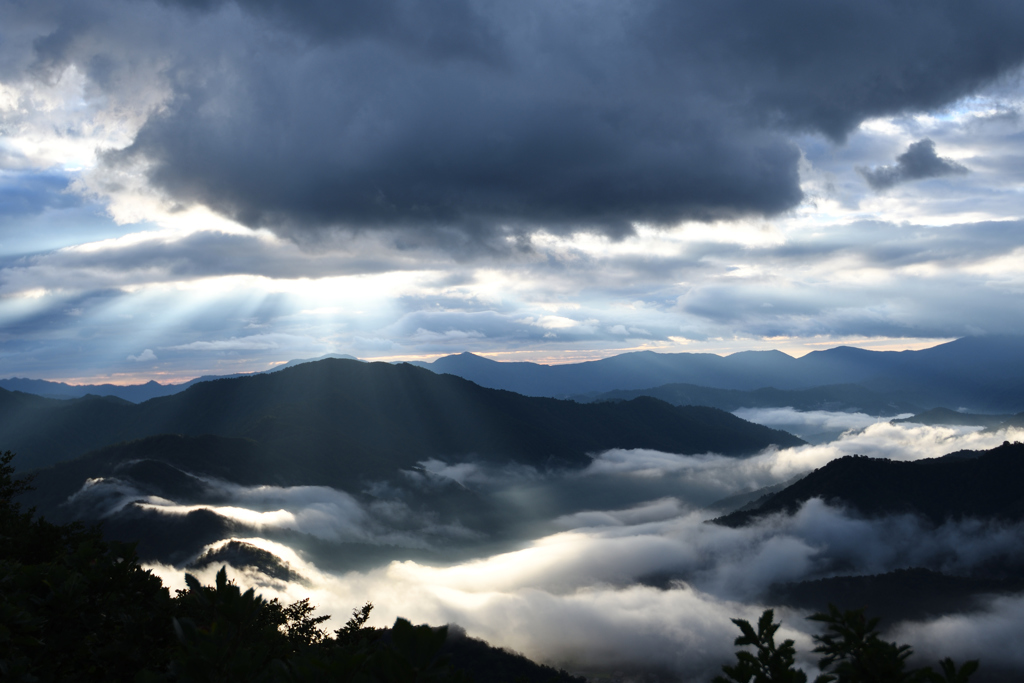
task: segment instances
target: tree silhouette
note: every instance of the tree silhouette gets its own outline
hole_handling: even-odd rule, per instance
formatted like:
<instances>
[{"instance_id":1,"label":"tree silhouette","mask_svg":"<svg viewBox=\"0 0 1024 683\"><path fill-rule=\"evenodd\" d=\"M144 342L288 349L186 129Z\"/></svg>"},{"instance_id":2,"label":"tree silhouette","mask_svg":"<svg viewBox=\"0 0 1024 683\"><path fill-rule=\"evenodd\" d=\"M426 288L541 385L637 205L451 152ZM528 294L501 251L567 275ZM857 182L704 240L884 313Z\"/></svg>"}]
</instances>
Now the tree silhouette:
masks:
<instances>
[{"instance_id":1,"label":"tree silhouette","mask_svg":"<svg viewBox=\"0 0 1024 683\"><path fill-rule=\"evenodd\" d=\"M736 653L737 665L722 667L726 677L718 676L714 679L714 683L805 683L808 678L804 672L794 667L795 650L793 641L788 639L776 648L774 635L782 623L773 623L774 611L769 609L764 611L758 622L757 632L747 620L737 619L731 620L740 628L741 634L733 643L737 646L754 646L755 654L741 649Z\"/></svg>"},{"instance_id":2,"label":"tree silhouette","mask_svg":"<svg viewBox=\"0 0 1024 683\"><path fill-rule=\"evenodd\" d=\"M842 611L830 604L828 613L817 613L808 618L826 625L826 633L812 637L817 644L813 651L822 655L818 664L822 672L814 683L967 683L980 666L977 660L968 661L960 668L948 657L939 662L939 673L928 667L907 669L907 660L912 653L911 646L882 641L876 628L880 620L866 618L862 610ZM795 648L792 640L786 640L776 648L774 635L782 623L773 623L774 611L768 608L760 617L757 631L744 619L732 619L742 632L735 642L737 646L754 646L755 653L740 649L736 654L737 664L722 666L725 676L716 676L713 683L805 683L807 675L795 666Z\"/></svg>"}]
</instances>

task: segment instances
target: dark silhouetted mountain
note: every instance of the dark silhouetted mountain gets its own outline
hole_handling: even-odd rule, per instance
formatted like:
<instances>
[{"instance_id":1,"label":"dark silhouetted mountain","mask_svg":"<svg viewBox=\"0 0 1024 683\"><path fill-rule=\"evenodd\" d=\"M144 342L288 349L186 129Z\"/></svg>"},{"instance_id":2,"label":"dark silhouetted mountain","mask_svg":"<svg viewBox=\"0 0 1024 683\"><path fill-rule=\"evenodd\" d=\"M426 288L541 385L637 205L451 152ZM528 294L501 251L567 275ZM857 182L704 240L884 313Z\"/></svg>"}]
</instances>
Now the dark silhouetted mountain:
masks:
<instances>
[{"instance_id":1,"label":"dark silhouetted mountain","mask_svg":"<svg viewBox=\"0 0 1024 683\"><path fill-rule=\"evenodd\" d=\"M115 385L111 384L91 385L71 385L61 382L13 377L0 380L0 388L15 392L21 392L49 398L64 399L82 398L86 396L112 396L134 403L140 403L150 399L179 393L197 383L222 379L240 377L255 373L237 373L226 375L206 375L179 384L162 384L152 381L136 385ZM299 359L289 361L266 371L267 373L274 372L300 364L332 358L358 360L351 356L343 354L329 354L315 359Z\"/></svg>"},{"instance_id":2,"label":"dark silhouetted mountain","mask_svg":"<svg viewBox=\"0 0 1024 683\"><path fill-rule=\"evenodd\" d=\"M282 364L276 366L264 372L267 373L277 372L298 365L330 359L334 359L351 360L364 362L353 356L346 354L334 354L332 353L309 359L294 359ZM260 374L258 373L249 373L252 374Z\"/></svg>"},{"instance_id":3,"label":"dark silhouetted mountain","mask_svg":"<svg viewBox=\"0 0 1024 683\"><path fill-rule=\"evenodd\" d=\"M752 454L772 444L789 446L803 443L789 434L747 422L721 410L704 407L676 407L649 397L621 403L583 404L485 389L455 376L439 376L414 366L327 359L274 373L200 383L177 395L134 404L108 397L58 401L3 391L0 395L32 418L37 431L2 426L21 440L17 446L23 470L47 461L52 465L34 470L36 491L26 495L24 502L54 520L104 521L104 535L111 540L139 540L139 556L177 564L190 560L211 542L237 535L249 536L257 531L218 513L218 506L230 505L235 485L250 488L261 485L334 487L360 497L361 504L374 505L373 486L401 487L401 506L467 529L468 537L504 542L532 518L451 480L417 484L408 477L423 477L421 461L476 462L502 468L515 461L538 469L580 468L592 462L589 454L613 448L649 448L678 453L718 452L735 456ZM74 459L68 443L95 443L111 443ZM147 505L151 495L184 506L174 511ZM382 550L356 548L354 553L367 557Z\"/></svg>"},{"instance_id":4,"label":"dark silhouetted mountain","mask_svg":"<svg viewBox=\"0 0 1024 683\"><path fill-rule=\"evenodd\" d=\"M879 575L863 576L844 576L772 586L765 600L768 604L781 605L813 612L827 612L829 604L839 605L844 609L864 609L866 614L879 617L886 625L902 620L923 620L953 613L982 610L989 596L1024 592L1024 577L994 578L951 576L921 568L912 568Z\"/></svg>"},{"instance_id":5,"label":"dark silhouetted mountain","mask_svg":"<svg viewBox=\"0 0 1024 683\"><path fill-rule=\"evenodd\" d=\"M772 388L763 388L750 391L704 387L688 384L669 384L652 388L628 391L622 390L603 393L587 398L592 401L613 400L628 400L641 396L651 396L675 405L702 405L733 411L743 408L774 408L789 407L803 411L818 410L844 412L857 412L881 416L892 416L920 410L918 404L900 394L886 394L875 392L855 384L832 385L798 390L783 390Z\"/></svg>"},{"instance_id":6,"label":"dark silhouetted mountain","mask_svg":"<svg viewBox=\"0 0 1024 683\"><path fill-rule=\"evenodd\" d=\"M708 511L726 514L738 511L756 509L777 493L800 480L805 475L798 475L783 483L760 488L755 490L726 497L713 502L703 508Z\"/></svg>"},{"instance_id":7,"label":"dark silhouetted mountain","mask_svg":"<svg viewBox=\"0 0 1024 683\"><path fill-rule=\"evenodd\" d=\"M935 408L906 418L894 419L891 423L913 423L933 426L952 425L970 426L999 427L1015 416L1011 415L976 414L956 411L945 408Z\"/></svg>"},{"instance_id":8,"label":"dark silhouetted mountain","mask_svg":"<svg viewBox=\"0 0 1024 683\"><path fill-rule=\"evenodd\" d=\"M743 352L724 357L708 353L689 353L669 354L641 351L614 356L597 361L549 366L526 362L502 363L466 353L437 359L431 363L413 363L439 373L454 374L486 387L505 389L530 396L564 397L592 394L616 390L644 389L674 381L721 388L750 389L767 386L779 386L790 382L790 369L797 360L779 351Z\"/></svg>"},{"instance_id":9,"label":"dark silhouetted mountain","mask_svg":"<svg viewBox=\"0 0 1024 683\"><path fill-rule=\"evenodd\" d=\"M900 401L916 404L920 410L943 406L965 407L977 412L1018 412L1024 409L1024 336L991 336L965 338L920 351L871 351L848 347L837 347L794 358L778 351L742 352L723 357L712 354L635 352L591 362L550 366L528 363L500 363L466 353L437 359L431 363L416 363L433 371L461 376L486 387L511 390L525 395L561 397L643 389L678 383L721 389L750 391L766 387L786 390L805 389L837 384L858 384L876 393L897 395Z\"/></svg>"},{"instance_id":10,"label":"dark silhouetted mountain","mask_svg":"<svg viewBox=\"0 0 1024 683\"><path fill-rule=\"evenodd\" d=\"M1024 428L1024 411L1015 415L1009 417L1003 422L997 425L990 426L983 430L984 433L993 433L1005 428Z\"/></svg>"},{"instance_id":11,"label":"dark silhouetted mountain","mask_svg":"<svg viewBox=\"0 0 1024 683\"><path fill-rule=\"evenodd\" d=\"M113 396L134 403L142 402L149 399L173 394L184 390L195 383L220 378L215 376L204 376L179 384L163 384L153 381L136 385L115 385L111 384L91 385L71 385L61 382L13 377L6 379L0 379L0 388L10 391L22 392L48 398L65 399L81 398L89 395L98 396Z\"/></svg>"},{"instance_id":12,"label":"dark silhouetted mountain","mask_svg":"<svg viewBox=\"0 0 1024 683\"><path fill-rule=\"evenodd\" d=\"M586 679L549 666L537 664L522 655L489 645L485 641L467 636L464 629L456 625L450 625L443 651L451 657L452 664L469 676L470 680L479 683L586 683Z\"/></svg>"},{"instance_id":13,"label":"dark silhouetted mountain","mask_svg":"<svg viewBox=\"0 0 1024 683\"><path fill-rule=\"evenodd\" d=\"M838 411L859 409L875 415L892 415L950 405L978 412L1024 412L1024 336L991 336L965 338L920 351L871 351L842 346L794 358L779 351L746 351L723 357L706 353L665 354L648 351L623 354L597 361L550 366L526 362L498 362L467 353L440 358L432 362L413 362L436 373L460 376L486 388L503 389L529 396L594 399L608 392L633 392L673 384L691 385L675 392L696 392L690 404L729 408L741 397L762 403L737 407L772 407L786 396L767 393L748 397L712 394L710 388L750 392L758 389L799 390L818 388L820 393L787 396L808 406L834 406ZM155 382L123 387L112 385L75 385L18 378L0 380L0 388L55 398L79 398L88 394L116 396L135 403L180 392L195 384L221 378L206 375L183 384L162 385ZM321 359L291 361L266 372L272 372ZM686 404L683 398L673 400L667 396L658 396L678 405ZM859 385L860 389L842 389L828 385ZM324 358L352 358L332 354Z\"/></svg>"},{"instance_id":14,"label":"dark silhouetted mountain","mask_svg":"<svg viewBox=\"0 0 1024 683\"><path fill-rule=\"evenodd\" d=\"M134 503L125 507L116 514L103 519L102 530L105 539L126 542L134 542L140 557L179 565L192 559L208 545L235 535L242 530L241 526L209 509L199 508L180 515L167 515ZM82 518L89 523L97 522L97 518Z\"/></svg>"},{"instance_id":15,"label":"dark silhouetted mountain","mask_svg":"<svg viewBox=\"0 0 1024 683\"><path fill-rule=\"evenodd\" d=\"M793 513L810 498L819 498L831 504L843 505L855 513L870 517L908 513L918 515L937 525L949 519L959 519L968 517L1017 521L1024 519L1024 496L1021 492L1021 483L1024 479L1024 443L1005 444L975 457L949 457L903 462L857 456L846 456L835 460L809 474L798 482L771 497L757 509L734 512L713 521L728 526L743 526L760 517L775 513Z\"/></svg>"},{"instance_id":16,"label":"dark silhouetted mountain","mask_svg":"<svg viewBox=\"0 0 1024 683\"><path fill-rule=\"evenodd\" d=\"M119 398L90 396L68 400L49 399L21 392L10 392L0 388L0 443L4 444L3 448L23 455L17 464L23 469L46 465L75 456L118 440L111 436L111 431L120 421L132 419L134 405Z\"/></svg>"},{"instance_id":17,"label":"dark silhouetted mountain","mask_svg":"<svg viewBox=\"0 0 1024 683\"><path fill-rule=\"evenodd\" d=\"M749 423L725 412L708 407L677 407L649 397L618 403L582 404L485 389L458 377L434 374L413 366L328 359L272 373L199 383L184 392L135 405L109 397L56 401L12 392L0 392L0 407L11 406L0 416L0 443L18 451L21 468L41 467L79 455L86 449L161 434L212 435L253 439L264 452L286 460L292 479L305 478L305 482L350 481L361 476L388 475L430 458L498 462L515 461L537 467L582 466L590 462L588 454L614 448L648 448L677 453L715 452L733 456L749 455L773 444L784 447L804 443L788 433Z\"/></svg>"},{"instance_id":18,"label":"dark silhouetted mountain","mask_svg":"<svg viewBox=\"0 0 1024 683\"><path fill-rule=\"evenodd\" d=\"M294 473L287 468L275 479L269 455L253 440L204 435L196 437L162 434L143 439L115 444L33 472L33 491L26 495L25 504L38 507L50 516L90 479L116 477L138 490L167 499L200 502L206 498L206 484L196 477L203 476L232 482L246 486L274 483ZM100 518L101 514L79 509L78 514L86 518ZM70 521L58 512L57 517L61 522ZM103 506L105 501L95 500L96 506Z\"/></svg>"},{"instance_id":19,"label":"dark silhouetted mountain","mask_svg":"<svg viewBox=\"0 0 1024 683\"><path fill-rule=\"evenodd\" d=\"M187 570L198 570L213 566L218 567L227 563L236 569L253 568L268 577L282 581L297 583L304 586L309 586L311 582L292 568L290 564L271 553L246 542L235 540L231 540L217 548L209 550L185 566Z\"/></svg>"}]
</instances>

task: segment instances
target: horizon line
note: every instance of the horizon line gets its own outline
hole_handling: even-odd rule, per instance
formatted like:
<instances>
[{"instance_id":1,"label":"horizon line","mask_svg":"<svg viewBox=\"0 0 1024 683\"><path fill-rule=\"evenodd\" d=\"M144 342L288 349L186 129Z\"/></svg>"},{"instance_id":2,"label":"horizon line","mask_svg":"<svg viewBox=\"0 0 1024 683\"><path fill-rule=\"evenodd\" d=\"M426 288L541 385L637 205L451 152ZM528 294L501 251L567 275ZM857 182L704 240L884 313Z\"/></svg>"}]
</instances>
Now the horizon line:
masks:
<instances>
[{"instance_id":1,"label":"horizon line","mask_svg":"<svg viewBox=\"0 0 1024 683\"><path fill-rule=\"evenodd\" d=\"M224 369L220 371L211 369L191 374L179 374L167 372L127 373L56 378L33 378L15 375L4 377L0 381L16 379L50 382L75 387L106 385L122 387L139 386L154 382L163 386L173 386L187 383L203 377L217 378L232 375L249 375L265 373L279 366L297 362L311 362L334 355L348 355L366 362L400 363L405 362L434 362L438 359L467 353L500 363L524 362L550 366L580 364L643 351L667 354L710 354L725 357L746 352L766 352L777 351L796 359L813 352L849 347L870 351L920 351L973 336L991 336L987 335L966 335L952 338L899 338L879 337L855 340L840 340L818 341L795 338L766 338L759 344L744 340L749 346L762 348L735 348L735 342L721 339L688 342L687 344L628 347L609 349L565 349L554 352L533 349L486 351L466 349L459 351L431 354L402 354L390 356L358 357L354 354L338 351L307 358L296 358L269 362L264 369L240 370ZM695 346L689 349L680 348L691 344ZM515 356L528 354L529 358Z\"/></svg>"}]
</instances>

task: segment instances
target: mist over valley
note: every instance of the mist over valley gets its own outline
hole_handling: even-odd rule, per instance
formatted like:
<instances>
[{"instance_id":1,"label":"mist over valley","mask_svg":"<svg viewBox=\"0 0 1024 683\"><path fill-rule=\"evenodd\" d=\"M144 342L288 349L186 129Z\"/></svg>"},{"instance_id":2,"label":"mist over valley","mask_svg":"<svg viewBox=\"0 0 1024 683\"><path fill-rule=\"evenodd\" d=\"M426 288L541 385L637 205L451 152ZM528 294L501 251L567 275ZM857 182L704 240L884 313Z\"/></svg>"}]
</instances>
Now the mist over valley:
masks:
<instances>
[{"instance_id":1,"label":"mist over valley","mask_svg":"<svg viewBox=\"0 0 1024 683\"><path fill-rule=\"evenodd\" d=\"M410 366L327 359L272 373L198 383L179 394L134 405L112 397L53 400L8 391L0 431L21 443L20 463L53 463L32 472L36 489L21 498L51 520L101 522L107 538L138 542L140 557L171 587L182 587L185 570L210 583L223 564L236 581L287 601L308 597L326 613L337 616L370 599L380 624L402 615L416 622L459 624L468 634L600 681L611 675L657 675L669 680L709 679L729 657L734 617L754 619L764 607L776 607L787 634L810 651L811 624L802 618L833 603L869 607L886 618L885 628L918 645L919 654L984 659L990 678L1022 669L1011 651L999 647L1016 632L1012 616L1022 608L1024 512L1020 487L1024 431L1006 416L932 410L919 417L758 406L756 397L809 395L780 390L728 394L728 400L752 402L730 414L717 408L673 405L644 394L585 403L523 396ZM987 642L943 636L947 623L990 630ZM698 389L719 400L721 390ZM839 390L857 396L856 384Z\"/></svg>"}]
</instances>

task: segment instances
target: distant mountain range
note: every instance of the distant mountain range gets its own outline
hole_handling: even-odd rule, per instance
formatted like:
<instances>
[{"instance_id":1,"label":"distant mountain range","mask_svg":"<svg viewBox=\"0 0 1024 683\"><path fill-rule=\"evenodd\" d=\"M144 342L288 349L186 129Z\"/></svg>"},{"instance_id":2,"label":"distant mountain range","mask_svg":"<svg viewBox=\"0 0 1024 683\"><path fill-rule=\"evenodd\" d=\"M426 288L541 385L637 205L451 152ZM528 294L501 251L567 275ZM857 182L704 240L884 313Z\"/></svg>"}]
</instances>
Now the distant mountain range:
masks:
<instances>
[{"instance_id":1,"label":"distant mountain range","mask_svg":"<svg viewBox=\"0 0 1024 683\"><path fill-rule=\"evenodd\" d=\"M276 372L299 364L332 358L349 359L356 360L353 356L341 354L329 354L315 359L292 360L261 373L242 373L227 375L206 375L179 384L161 384L155 381L134 385L117 385L111 384L89 385L71 385L61 382L14 377L0 380L0 388L56 399L66 399L81 398L89 395L100 396L112 396L134 403L139 403L155 398L176 394L198 383L216 380L241 377L250 375Z\"/></svg>"},{"instance_id":2,"label":"distant mountain range","mask_svg":"<svg viewBox=\"0 0 1024 683\"><path fill-rule=\"evenodd\" d=\"M1024 411L1024 336L996 335L964 338L924 350L894 352L838 347L795 358L779 351L747 351L726 356L704 353L658 353L647 351L622 354L597 361L551 366L527 362L497 362L469 353L443 357L431 362L411 362L436 373L457 375L486 388L503 389L529 396L594 401L630 399L640 395L653 396L676 405L704 405L729 410L758 407L791 407L801 410L833 410L887 416L920 412L939 407L966 409L976 413L1016 413ZM0 388L54 398L80 398L87 395L114 396L135 403L178 393L198 383L246 375L203 376L182 384L163 385L153 382L140 385L76 385L20 378L0 379ZM289 361L267 373L326 358L352 358L332 354L318 359Z\"/></svg>"},{"instance_id":3,"label":"distant mountain range","mask_svg":"<svg viewBox=\"0 0 1024 683\"><path fill-rule=\"evenodd\" d=\"M815 411L856 412L879 416L892 416L921 411L919 399L909 398L899 393L884 393L872 391L860 385L852 384L828 385L807 389L785 390L768 387L753 390L719 389L688 384L676 383L645 389L613 391L595 395L574 397L578 400L590 402L628 400L641 396L651 396L675 405L703 405L733 411L743 408L777 408L788 407L802 411Z\"/></svg>"},{"instance_id":4,"label":"distant mountain range","mask_svg":"<svg viewBox=\"0 0 1024 683\"><path fill-rule=\"evenodd\" d=\"M803 390L830 385L859 385L861 393L845 397L842 391L833 389L831 397L822 394L820 403L857 406L864 400L870 405L904 404L921 410L941 406L970 409L976 412L1019 412L1024 410L1024 336L995 335L965 338L919 351L872 351L849 347L838 347L795 358L778 351L747 351L726 356L698 353L665 354L647 351L624 354L592 362L549 366L523 362L501 363L467 353L414 363L438 373L454 374L486 387L505 389L532 396L597 398L605 392L647 390L669 384L681 384L706 388L747 391L769 387L781 390ZM709 394L704 394L699 400L716 400Z\"/></svg>"}]
</instances>

